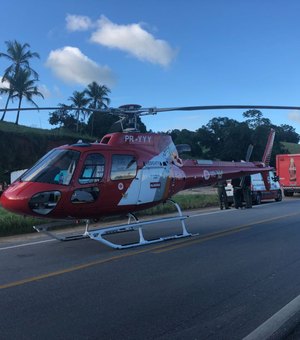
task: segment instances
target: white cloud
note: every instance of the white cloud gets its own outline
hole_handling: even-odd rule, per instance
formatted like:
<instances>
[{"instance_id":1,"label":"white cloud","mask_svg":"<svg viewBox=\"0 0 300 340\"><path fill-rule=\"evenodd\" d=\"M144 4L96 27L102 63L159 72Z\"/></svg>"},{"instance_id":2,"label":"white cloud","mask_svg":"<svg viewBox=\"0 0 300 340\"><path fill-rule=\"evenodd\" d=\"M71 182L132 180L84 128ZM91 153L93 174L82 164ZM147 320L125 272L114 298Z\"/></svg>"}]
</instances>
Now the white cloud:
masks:
<instances>
[{"instance_id":1,"label":"white cloud","mask_svg":"<svg viewBox=\"0 0 300 340\"><path fill-rule=\"evenodd\" d=\"M104 16L102 16L98 21L98 29L91 36L91 41L103 45L107 47L119 49L125 51L141 60L164 66L168 66L176 55L176 51L170 47L167 41L156 39L149 33L142 28L140 24L118 25L112 22Z\"/></svg>"},{"instance_id":2,"label":"white cloud","mask_svg":"<svg viewBox=\"0 0 300 340\"><path fill-rule=\"evenodd\" d=\"M38 91L42 93L44 97L44 98L48 98L51 97L51 93L49 89L48 89L46 85L43 84L38 86Z\"/></svg>"},{"instance_id":3,"label":"white cloud","mask_svg":"<svg viewBox=\"0 0 300 340\"><path fill-rule=\"evenodd\" d=\"M3 79L4 78L0 77L0 87L3 88L9 88L9 82L5 81L2 82ZM0 101L3 101L4 99L4 97L0 95ZM8 98L5 98L5 102L7 99Z\"/></svg>"},{"instance_id":4,"label":"white cloud","mask_svg":"<svg viewBox=\"0 0 300 340\"><path fill-rule=\"evenodd\" d=\"M0 87L3 88L9 88L9 82L5 80L3 82L3 78L1 76L0 79Z\"/></svg>"},{"instance_id":5,"label":"white cloud","mask_svg":"<svg viewBox=\"0 0 300 340\"><path fill-rule=\"evenodd\" d=\"M85 31L93 27L93 24L90 18L86 16L73 15L69 14L66 17L66 24L67 30L72 32L75 31Z\"/></svg>"},{"instance_id":6,"label":"white cloud","mask_svg":"<svg viewBox=\"0 0 300 340\"><path fill-rule=\"evenodd\" d=\"M94 81L95 81L101 85L105 85L109 87L113 86L115 82L115 78L112 72L108 66L101 66L83 54L78 48L74 47L67 46L63 48L51 51L48 57L46 64L54 73L56 76L65 82L71 84L79 84L85 86Z\"/></svg>"},{"instance_id":7,"label":"white cloud","mask_svg":"<svg viewBox=\"0 0 300 340\"><path fill-rule=\"evenodd\" d=\"M293 112L289 112L288 115L288 119L295 122L300 123L300 111L291 111Z\"/></svg>"}]
</instances>

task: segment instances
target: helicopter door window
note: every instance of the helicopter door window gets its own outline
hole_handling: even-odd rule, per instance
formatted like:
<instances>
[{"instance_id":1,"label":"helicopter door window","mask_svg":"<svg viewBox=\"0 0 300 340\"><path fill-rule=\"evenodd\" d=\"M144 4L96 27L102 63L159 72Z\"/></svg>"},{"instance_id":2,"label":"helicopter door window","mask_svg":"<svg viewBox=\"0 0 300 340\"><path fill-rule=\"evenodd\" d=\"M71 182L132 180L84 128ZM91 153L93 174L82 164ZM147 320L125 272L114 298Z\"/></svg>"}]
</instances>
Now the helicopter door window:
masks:
<instances>
[{"instance_id":1,"label":"helicopter door window","mask_svg":"<svg viewBox=\"0 0 300 340\"><path fill-rule=\"evenodd\" d=\"M131 179L135 177L136 175L137 169L137 165L136 158L132 155L113 155L112 158L111 179L114 180L118 180Z\"/></svg>"},{"instance_id":2,"label":"helicopter door window","mask_svg":"<svg viewBox=\"0 0 300 340\"><path fill-rule=\"evenodd\" d=\"M105 161L104 156L100 154L92 154L88 155L84 163L84 165L81 174L79 178L79 183L82 184L86 184L98 182L103 178Z\"/></svg>"}]
</instances>

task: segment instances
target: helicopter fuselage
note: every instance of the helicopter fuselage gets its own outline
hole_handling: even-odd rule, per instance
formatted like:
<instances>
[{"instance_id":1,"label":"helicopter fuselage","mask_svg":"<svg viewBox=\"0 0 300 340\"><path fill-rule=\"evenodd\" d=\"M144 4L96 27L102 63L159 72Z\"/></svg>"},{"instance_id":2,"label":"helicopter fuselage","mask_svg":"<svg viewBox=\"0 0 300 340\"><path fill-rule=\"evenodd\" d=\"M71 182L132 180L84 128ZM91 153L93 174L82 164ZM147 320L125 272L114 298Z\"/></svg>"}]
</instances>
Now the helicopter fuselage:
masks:
<instances>
[{"instance_id":1,"label":"helicopter fuselage","mask_svg":"<svg viewBox=\"0 0 300 340\"><path fill-rule=\"evenodd\" d=\"M145 209L166 201L175 194L183 190L196 187L213 185L220 181L259 172L266 172L272 169L259 162L227 162L203 160L182 160L170 136L151 133L124 132L105 135L99 143L85 143L79 142L75 144L62 146L51 151L27 171L4 192L1 197L1 205L8 210L25 215L30 215L48 218L62 218L91 219L109 215L127 213Z\"/></svg>"}]
</instances>

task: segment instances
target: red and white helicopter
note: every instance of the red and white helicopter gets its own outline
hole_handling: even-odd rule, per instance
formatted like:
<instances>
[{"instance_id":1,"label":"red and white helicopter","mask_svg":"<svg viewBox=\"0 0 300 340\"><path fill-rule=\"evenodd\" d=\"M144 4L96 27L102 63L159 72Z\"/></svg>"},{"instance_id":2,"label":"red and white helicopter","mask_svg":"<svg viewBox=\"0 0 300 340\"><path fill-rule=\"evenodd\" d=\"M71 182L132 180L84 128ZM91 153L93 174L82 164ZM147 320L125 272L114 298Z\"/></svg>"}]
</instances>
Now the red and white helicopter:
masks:
<instances>
[{"instance_id":1,"label":"red and white helicopter","mask_svg":"<svg viewBox=\"0 0 300 340\"><path fill-rule=\"evenodd\" d=\"M8 188L1 196L1 205L6 209L19 214L58 219L81 219L92 220L111 215L127 214L134 219L133 223L124 224L106 228L91 228L87 221L85 233L68 237L59 237L50 232L51 224L35 227L36 231L45 232L59 240L68 240L89 237L114 248L123 248L163 241L169 239L192 236L187 230L184 221L188 217L183 215L179 206L171 200L172 196L182 190L196 187L213 185L217 182L260 172L265 179L271 168L269 164L275 132L271 131L263 157L261 162L231 162L200 160L182 160L179 155L181 146L175 146L170 136L156 133L141 133L137 131L137 117L156 114L160 112L180 110L179 111L240 108L300 109L295 107L269 106L202 106L167 108L143 108L138 105L126 105L116 109L109 109L100 111L121 117L120 123L129 118L133 121L133 128L105 135L100 142L90 143L78 142L72 145L64 145L50 151ZM179 219L183 228L181 234L146 241L142 228L150 224ZM178 211L178 216L147 221L139 221L133 213L169 201L174 203ZM108 235L131 230L138 230L138 242L127 244L117 244L108 239Z\"/></svg>"}]
</instances>

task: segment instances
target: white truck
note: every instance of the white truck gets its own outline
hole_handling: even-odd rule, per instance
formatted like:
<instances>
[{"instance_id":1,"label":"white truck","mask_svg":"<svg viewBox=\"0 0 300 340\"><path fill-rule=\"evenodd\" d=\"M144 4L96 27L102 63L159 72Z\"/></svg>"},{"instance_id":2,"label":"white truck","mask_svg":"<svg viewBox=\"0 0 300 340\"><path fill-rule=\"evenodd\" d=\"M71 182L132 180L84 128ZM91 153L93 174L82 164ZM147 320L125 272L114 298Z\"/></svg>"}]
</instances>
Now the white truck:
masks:
<instances>
[{"instance_id":1,"label":"white truck","mask_svg":"<svg viewBox=\"0 0 300 340\"><path fill-rule=\"evenodd\" d=\"M252 202L255 204L260 204L264 200L270 200L274 199L276 201L282 201L282 191L278 180L276 176L273 171L269 171L268 178L270 185L270 190L267 190L266 188L261 174L259 173L251 175L251 188ZM231 184L231 180L229 180L225 188L229 204L232 204L234 201L233 192L233 188Z\"/></svg>"}]
</instances>

